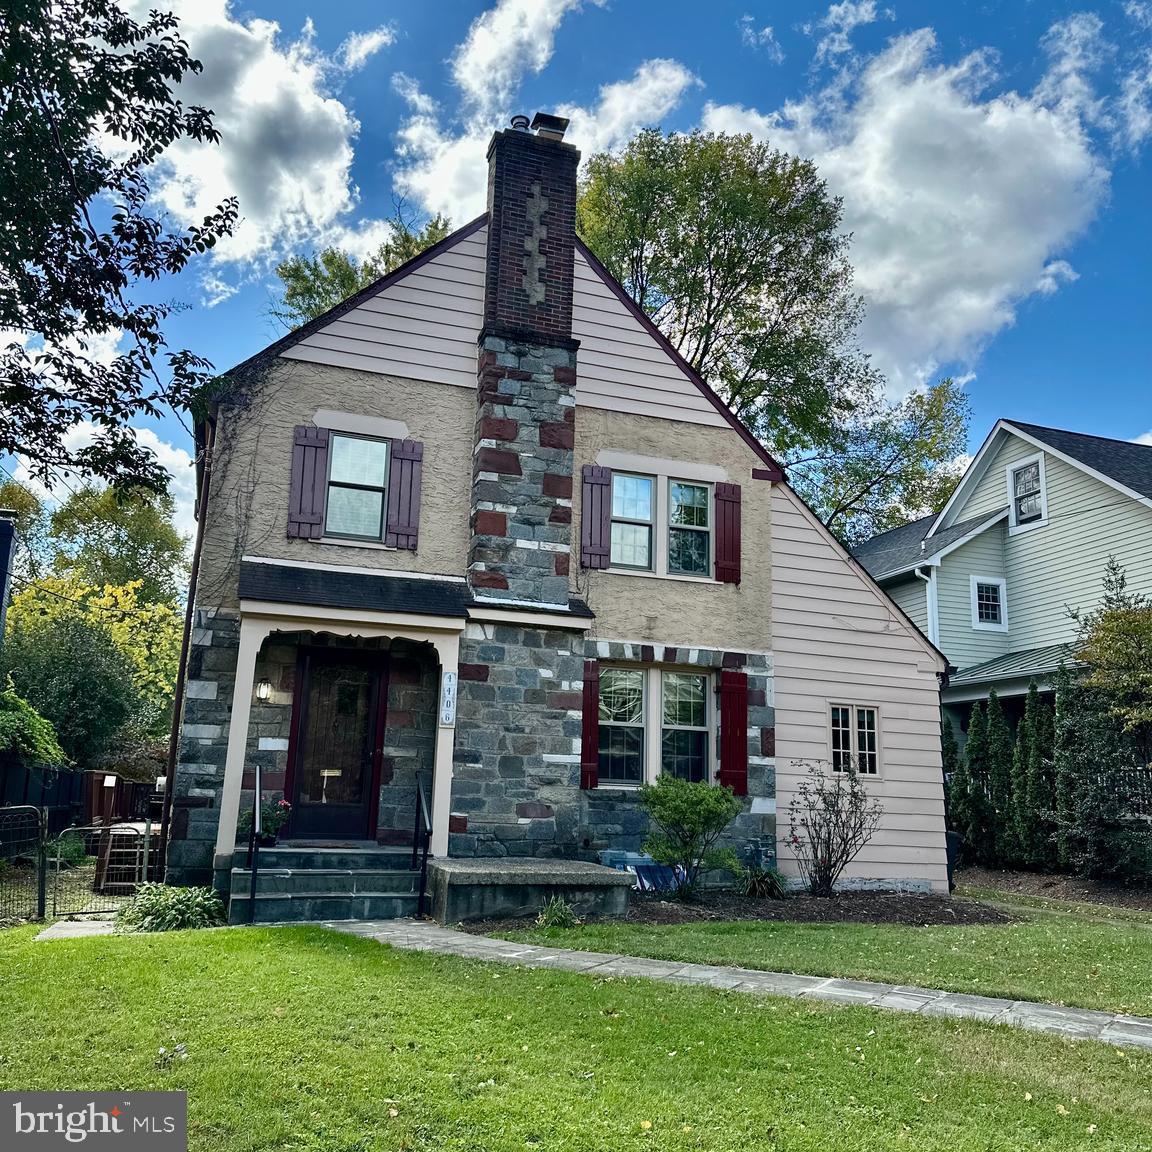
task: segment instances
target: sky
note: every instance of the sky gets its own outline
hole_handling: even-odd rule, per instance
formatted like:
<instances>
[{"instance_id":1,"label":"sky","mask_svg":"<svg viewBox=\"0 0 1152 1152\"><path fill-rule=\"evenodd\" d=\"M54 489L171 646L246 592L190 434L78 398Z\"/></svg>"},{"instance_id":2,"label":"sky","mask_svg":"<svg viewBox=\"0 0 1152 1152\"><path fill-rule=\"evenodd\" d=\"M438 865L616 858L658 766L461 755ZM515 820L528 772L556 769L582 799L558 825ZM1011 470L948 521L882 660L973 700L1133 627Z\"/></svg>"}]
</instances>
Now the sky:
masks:
<instances>
[{"instance_id":1,"label":"sky","mask_svg":"<svg viewBox=\"0 0 1152 1152\"><path fill-rule=\"evenodd\" d=\"M860 339L896 395L948 375L963 381L973 407L972 450L1000 416L1152 444L1150 167L1152 160L1152 0L972 0L843 0L839 3L733 0L436 0L419 4L364 0L317 5L311 0L170 0L203 73L184 84L181 98L213 108L220 146L178 146L153 173L153 193L175 223L192 223L229 193L239 196L241 222L234 236L160 291L183 306L169 323L169 337L227 370L283 333L269 315L278 260L333 243L362 254L381 242L398 196L416 213L442 212L460 226L483 211L486 141L517 112L552 111L572 118L567 138L585 154L621 147L640 127L747 132L814 161L843 206L856 282L868 308ZM182 523L188 529L193 486L187 432L174 417L140 430L171 470ZM141 13L157 0L121 0Z\"/></svg>"}]
</instances>

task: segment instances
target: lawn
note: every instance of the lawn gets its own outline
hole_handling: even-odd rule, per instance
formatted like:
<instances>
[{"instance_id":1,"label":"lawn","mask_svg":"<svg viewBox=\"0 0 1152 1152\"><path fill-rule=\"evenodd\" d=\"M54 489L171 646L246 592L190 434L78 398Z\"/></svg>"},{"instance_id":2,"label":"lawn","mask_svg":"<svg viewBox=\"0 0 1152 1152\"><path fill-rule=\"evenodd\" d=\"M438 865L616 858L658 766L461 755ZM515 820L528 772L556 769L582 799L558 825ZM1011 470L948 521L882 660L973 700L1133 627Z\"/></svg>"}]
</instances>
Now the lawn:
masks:
<instances>
[{"instance_id":1,"label":"lawn","mask_svg":"<svg viewBox=\"0 0 1152 1152\"><path fill-rule=\"evenodd\" d=\"M1080 905L1066 912L1021 901L1008 906L1021 919L1016 923L959 927L915 927L895 925L813 924L748 921L669 925L594 923L570 930L532 929L513 934L513 938L596 951L925 986L969 993L1042 1001L1152 1016L1152 921L1147 914Z\"/></svg>"},{"instance_id":2,"label":"lawn","mask_svg":"<svg viewBox=\"0 0 1152 1152\"><path fill-rule=\"evenodd\" d=\"M628 1152L632 1150L846 1152L898 1149L908 1152L997 1152L1022 1149L1152 1149L1152 1055L1027 1034L966 1021L944 1021L656 984L479 965L454 958L393 952L373 942L301 926L33 944L29 928L0 933L0 1088L186 1089L194 1149L455 1152ZM186 1045L187 1059L170 1058L176 1044Z\"/></svg>"}]
</instances>

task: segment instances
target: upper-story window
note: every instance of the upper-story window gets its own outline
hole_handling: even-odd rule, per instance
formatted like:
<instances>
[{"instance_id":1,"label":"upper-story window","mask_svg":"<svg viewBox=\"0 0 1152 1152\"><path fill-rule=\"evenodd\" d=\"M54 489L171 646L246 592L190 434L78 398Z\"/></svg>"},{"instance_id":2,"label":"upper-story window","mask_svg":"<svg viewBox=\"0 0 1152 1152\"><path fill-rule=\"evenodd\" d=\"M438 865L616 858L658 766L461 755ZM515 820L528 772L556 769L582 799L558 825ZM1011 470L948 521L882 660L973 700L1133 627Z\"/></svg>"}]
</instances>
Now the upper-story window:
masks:
<instances>
[{"instance_id":1,"label":"upper-story window","mask_svg":"<svg viewBox=\"0 0 1152 1152\"><path fill-rule=\"evenodd\" d=\"M389 441L333 434L330 441L328 486L325 531L326 535L381 541L384 535L386 502L388 486Z\"/></svg>"},{"instance_id":2,"label":"upper-story window","mask_svg":"<svg viewBox=\"0 0 1152 1152\"><path fill-rule=\"evenodd\" d=\"M1047 505L1043 456L1039 454L1027 459L1010 463L1007 468L1007 483L1010 508L1010 529L1045 523L1047 519Z\"/></svg>"},{"instance_id":3,"label":"upper-story window","mask_svg":"<svg viewBox=\"0 0 1152 1152\"><path fill-rule=\"evenodd\" d=\"M613 473L612 481L611 562L612 566L649 570L653 569L653 527L655 515L654 482L652 477L633 475L625 473Z\"/></svg>"},{"instance_id":4,"label":"upper-story window","mask_svg":"<svg viewBox=\"0 0 1152 1152\"><path fill-rule=\"evenodd\" d=\"M705 576L710 575L710 494L708 485L672 480L670 484L669 503L668 571L681 574Z\"/></svg>"},{"instance_id":5,"label":"upper-story window","mask_svg":"<svg viewBox=\"0 0 1152 1152\"><path fill-rule=\"evenodd\" d=\"M656 477L614 472L611 481L611 526L610 567L707 578L711 576L712 554L711 531L711 490L709 484L678 480L668 480L666 500L662 497ZM666 542L666 548L659 547L658 532Z\"/></svg>"}]
</instances>

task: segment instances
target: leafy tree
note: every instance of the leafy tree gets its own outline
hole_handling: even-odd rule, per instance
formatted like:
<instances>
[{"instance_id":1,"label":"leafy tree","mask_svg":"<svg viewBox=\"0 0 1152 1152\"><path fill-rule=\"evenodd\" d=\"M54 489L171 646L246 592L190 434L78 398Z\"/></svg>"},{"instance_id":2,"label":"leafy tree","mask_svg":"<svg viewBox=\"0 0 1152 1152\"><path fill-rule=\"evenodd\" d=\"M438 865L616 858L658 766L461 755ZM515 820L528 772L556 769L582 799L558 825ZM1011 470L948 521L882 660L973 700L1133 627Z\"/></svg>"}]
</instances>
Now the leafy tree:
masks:
<instances>
[{"instance_id":1,"label":"leafy tree","mask_svg":"<svg viewBox=\"0 0 1152 1152\"><path fill-rule=\"evenodd\" d=\"M13 567L16 576L29 580L48 560L47 538L50 528L50 519L41 499L26 485L13 479L0 483L0 508L14 511L18 542Z\"/></svg>"},{"instance_id":2,"label":"leafy tree","mask_svg":"<svg viewBox=\"0 0 1152 1152\"><path fill-rule=\"evenodd\" d=\"M335 247L328 247L309 257L296 255L278 264L276 271L284 290L270 310L272 316L287 327L292 328L320 315L445 238L451 231L451 222L438 214L417 228L413 218L404 213L402 204L397 206L391 222L392 234L372 255L358 263L351 254Z\"/></svg>"},{"instance_id":3,"label":"leafy tree","mask_svg":"<svg viewBox=\"0 0 1152 1152\"><path fill-rule=\"evenodd\" d=\"M1013 748L1012 736L997 695L993 689L989 695L986 707L987 726L988 790L993 819L994 853L996 862L1002 866L1016 864L1020 858L1020 846L1015 827L1012 782Z\"/></svg>"},{"instance_id":4,"label":"leafy tree","mask_svg":"<svg viewBox=\"0 0 1152 1152\"><path fill-rule=\"evenodd\" d=\"M589 159L577 204L577 225L583 239L692 366L755 431L781 453L820 439L822 430L853 412L860 400L873 393L877 376L855 343L863 306L853 290L840 200L831 196L812 162L787 155L746 135L662 133L649 129L636 135L620 154L597 154Z\"/></svg>"},{"instance_id":5,"label":"leafy tree","mask_svg":"<svg viewBox=\"0 0 1152 1152\"><path fill-rule=\"evenodd\" d=\"M187 231L172 230L149 206L149 171L177 141L214 142L219 138L208 109L184 105L174 93L183 78L202 69L177 34L176 17L156 10L137 23L113 0L19 0L0 9L0 102L3 108L3 164L0 177L0 332L14 333L0 348L0 453L21 453L41 480L60 467L163 491L168 476L151 451L137 442L129 421L187 404L207 379L208 363L187 350L171 351L162 328L176 304L132 299L137 285L179 272L233 229L238 206L230 198ZM109 361L96 353L95 342L124 335L129 347ZM67 433L86 420L99 430L91 444L73 448Z\"/></svg>"},{"instance_id":6,"label":"leafy tree","mask_svg":"<svg viewBox=\"0 0 1152 1152\"><path fill-rule=\"evenodd\" d=\"M24 699L17 694L9 677L0 691L0 756L7 754L13 755L30 766L46 766L59 767L67 764L67 759L59 743L51 723L42 716Z\"/></svg>"},{"instance_id":7,"label":"leafy tree","mask_svg":"<svg viewBox=\"0 0 1152 1152\"><path fill-rule=\"evenodd\" d=\"M156 494L140 489L87 486L71 494L51 516L51 532L57 572L93 586L137 584L134 597L139 602L175 604L187 577L187 540L173 525L174 501L168 493Z\"/></svg>"}]
</instances>

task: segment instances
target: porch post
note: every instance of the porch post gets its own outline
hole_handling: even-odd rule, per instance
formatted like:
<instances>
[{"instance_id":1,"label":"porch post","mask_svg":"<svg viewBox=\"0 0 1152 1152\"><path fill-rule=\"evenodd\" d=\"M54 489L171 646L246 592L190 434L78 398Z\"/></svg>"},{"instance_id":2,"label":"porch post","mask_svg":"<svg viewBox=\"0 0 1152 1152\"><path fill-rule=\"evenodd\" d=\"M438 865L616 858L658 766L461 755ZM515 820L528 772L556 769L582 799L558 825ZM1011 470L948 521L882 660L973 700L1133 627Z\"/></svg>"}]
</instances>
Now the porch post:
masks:
<instances>
[{"instance_id":1,"label":"porch post","mask_svg":"<svg viewBox=\"0 0 1152 1152\"><path fill-rule=\"evenodd\" d=\"M443 714L444 688L445 675L451 672L453 681L458 682L459 646L459 633L439 635L434 641L440 661L440 672L435 753L431 819L432 823L431 854L437 857L446 857L448 853L449 823L452 788L455 723L455 704L453 698L453 711L450 718Z\"/></svg>"},{"instance_id":2,"label":"porch post","mask_svg":"<svg viewBox=\"0 0 1152 1152\"><path fill-rule=\"evenodd\" d=\"M223 786L220 799L218 833L215 851L217 858L233 853L235 845L235 835L243 777L256 660L261 644L273 627L269 621L242 617L235 679L232 700Z\"/></svg>"}]
</instances>

